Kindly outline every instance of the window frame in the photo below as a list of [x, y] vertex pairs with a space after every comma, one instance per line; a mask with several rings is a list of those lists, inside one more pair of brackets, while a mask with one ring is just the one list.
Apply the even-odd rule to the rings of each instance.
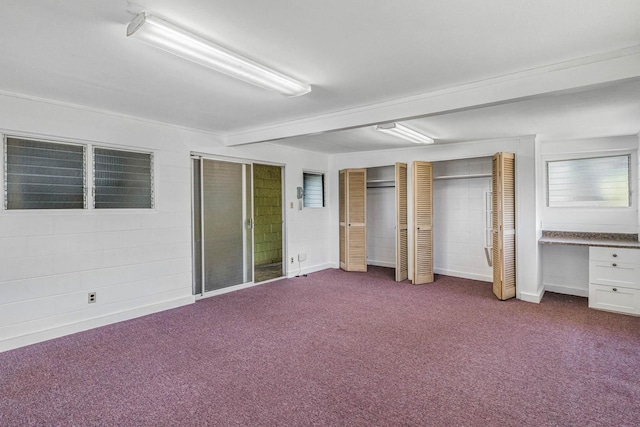
[[[51, 215], [68, 214], [77, 215], [86, 212], [94, 212], [120, 214], [125, 213], [150, 213], [157, 212], [157, 171], [156, 152], [152, 150], [146, 150], [123, 145], [109, 144], [98, 142], [38, 134], [5, 132], [0, 131], [2, 156], [0, 164], [0, 176], [2, 180], [3, 198], [0, 208], [0, 213], [7, 215]], [[83, 148], [83, 184], [84, 196], [83, 208], [21, 209], [7, 209], [7, 138], [11, 138], [67, 145], [79, 146]], [[137, 207], [133, 208], [120, 207], [114, 208], [95, 208], [95, 185], [94, 148], [137, 153], [150, 155], [150, 162], [151, 184], [150, 188], [151, 196], [151, 208], [146, 208]]]
[[[88, 182], [87, 178], [88, 168], [88, 148], [87, 144], [74, 141], [69, 141], [57, 139], [37, 137], [33, 136], [7, 133], [2, 135], [2, 141], [3, 159], [2, 163], [3, 195], [2, 210], [5, 212], [65, 212], [79, 212], [87, 210], [89, 203]], [[59, 145], [73, 146], [82, 148], [83, 156], [82, 174], [83, 180], [83, 207], [65, 208], [18, 208], [14, 209], [8, 207], [9, 200], [8, 193], [8, 139], [24, 140]]]
[[[149, 151], [130, 149], [124, 147], [104, 146], [106, 145], [90, 144], [91, 160], [91, 182], [92, 186], [91, 203], [91, 209], [99, 211], [116, 211], [121, 210], [125, 211], [140, 210], [155, 210], [155, 160], [153, 152]], [[96, 207], [96, 159], [95, 150], [99, 149], [132, 153], [149, 155], [150, 181], [150, 207], [132, 207], [134, 208], [120, 207], [109, 208], [105, 207]]]
[[[544, 209], [559, 210], [599, 211], [608, 210], [616, 210], [620, 211], [625, 210], [634, 209], [636, 204], [637, 181], [637, 177], [636, 165], [634, 161], [638, 153], [632, 150], [625, 150], [623, 151], [605, 151], [594, 153], [576, 153], [552, 156], [546, 156], [542, 159], [542, 170], [544, 182], [543, 190], [544, 192]], [[612, 157], [628, 157], [628, 196], [629, 204], [626, 206], [600, 206], [594, 205], [554, 206], [549, 205], [550, 194], [549, 193], [549, 163], [565, 161], [611, 158]]]
[[[326, 188], [326, 173], [324, 172], [307, 170], [303, 170], [302, 179], [303, 196], [302, 199], [302, 207], [308, 209], [322, 209], [327, 207]], [[322, 193], [322, 206], [307, 206], [305, 203], [305, 198], [304, 194], [306, 193], [305, 178], [306, 175], [319, 176], [321, 177]]]

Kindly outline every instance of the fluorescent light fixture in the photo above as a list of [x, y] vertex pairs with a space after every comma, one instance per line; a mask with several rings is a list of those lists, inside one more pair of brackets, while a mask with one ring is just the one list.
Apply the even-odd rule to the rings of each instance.
[[423, 144], [430, 144], [435, 143], [433, 139], [421, 133], [402, 125], [395, 123], [390, 123], [388, 124], [382, 124], [375, 127], [376, 130], [393, 135], [400, 138], [410, 141], [414, 143]]
[[163, 50], [217, 71], [260, 87], [291, 97], [303, 95], [311, 91], [311, 86], [269, 68], [180, 28], [165, 20], [142, 12], [135, 17], [127, 27], [127, 36], [133, 37]]

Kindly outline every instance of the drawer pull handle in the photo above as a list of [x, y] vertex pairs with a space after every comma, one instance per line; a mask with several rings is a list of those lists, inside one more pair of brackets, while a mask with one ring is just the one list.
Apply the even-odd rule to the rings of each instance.
[[613, 263], [612, 266], [615, 267], [618, 265], [615, 263]]
[[613, 256], [614, 258], [617, 257], [617, 254], [614, 253]]
[[615, 292], [617, 291], [617, 288], [612, 288], [612, 291]]

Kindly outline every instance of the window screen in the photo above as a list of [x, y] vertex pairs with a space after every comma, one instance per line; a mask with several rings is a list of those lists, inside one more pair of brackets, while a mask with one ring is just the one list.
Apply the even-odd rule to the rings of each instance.
[[324, 207], [324, 174], [308, 173], [303, 173], [303, 183], [304, 193], [303, 199], [304, 207]]
[[152, 154], [99, 148], [94, 148], [94, 185], [95, 191], [94, 204], [95, 208], [153, 208], [153, 184], [152, 179], [153, 173]]
[[82, 209], [86, 206], [85, 201], [85, 146], [32, 140], [19, 138], [7, 137], [5, 149], [5, 209]]
[[553, 161], [547, 162], [547, 190], [548, 199], [546, 204], [550, 207], [630, 207], [630, 155]]

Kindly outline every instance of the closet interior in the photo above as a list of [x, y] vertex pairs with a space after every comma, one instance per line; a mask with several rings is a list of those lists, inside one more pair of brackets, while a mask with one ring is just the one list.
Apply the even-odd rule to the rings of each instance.
[[433, 162], [433, 223], [434, 273], [493, 282], [492, 257], [492, 157], [480, 157]]
[[366, 238], [366, 245], [367, 265], [395, 268], [396, 254], [396, 237], [395, 233], [396, 219], [395, 192], [395, 168], [394, 165], [366, 168], [366, 217], [367, 221]]
[[347, 271], [367, 271], [367, 265], [372, 265], [395, 268], [395, 281], [401, 281], [408, 278], [407, 166], [407, 165], [401, 162], [394, 165], [361, 169], [342, 169], [339, 174], [339, 193], [340, 267]]
[[407, 165], [403, 163], [398, 163], [394, 165], [366, 168], [366, 261], [368, 265], [387, 267], [395, 269], [395, 281], [407, 280], [408, 275], [407, 178]]
[[[413, 239], [413, 284], [432, 283], [435, 273], [492, 282], [495, 294], [500, 300], [515, 297], [515, 156], [511, 153], [497, 153], [493, 156], [432, 162], [414, 161], [412, 165], [412, 191], [413, 219], [411, 228]], [[340, 265], [345, 271], [366, 271], [368, 265], [396, 268], [396, 281], [408, 279], [407, 165], [402, 163], [388, 166], [340, 170], [339, 179]]]

